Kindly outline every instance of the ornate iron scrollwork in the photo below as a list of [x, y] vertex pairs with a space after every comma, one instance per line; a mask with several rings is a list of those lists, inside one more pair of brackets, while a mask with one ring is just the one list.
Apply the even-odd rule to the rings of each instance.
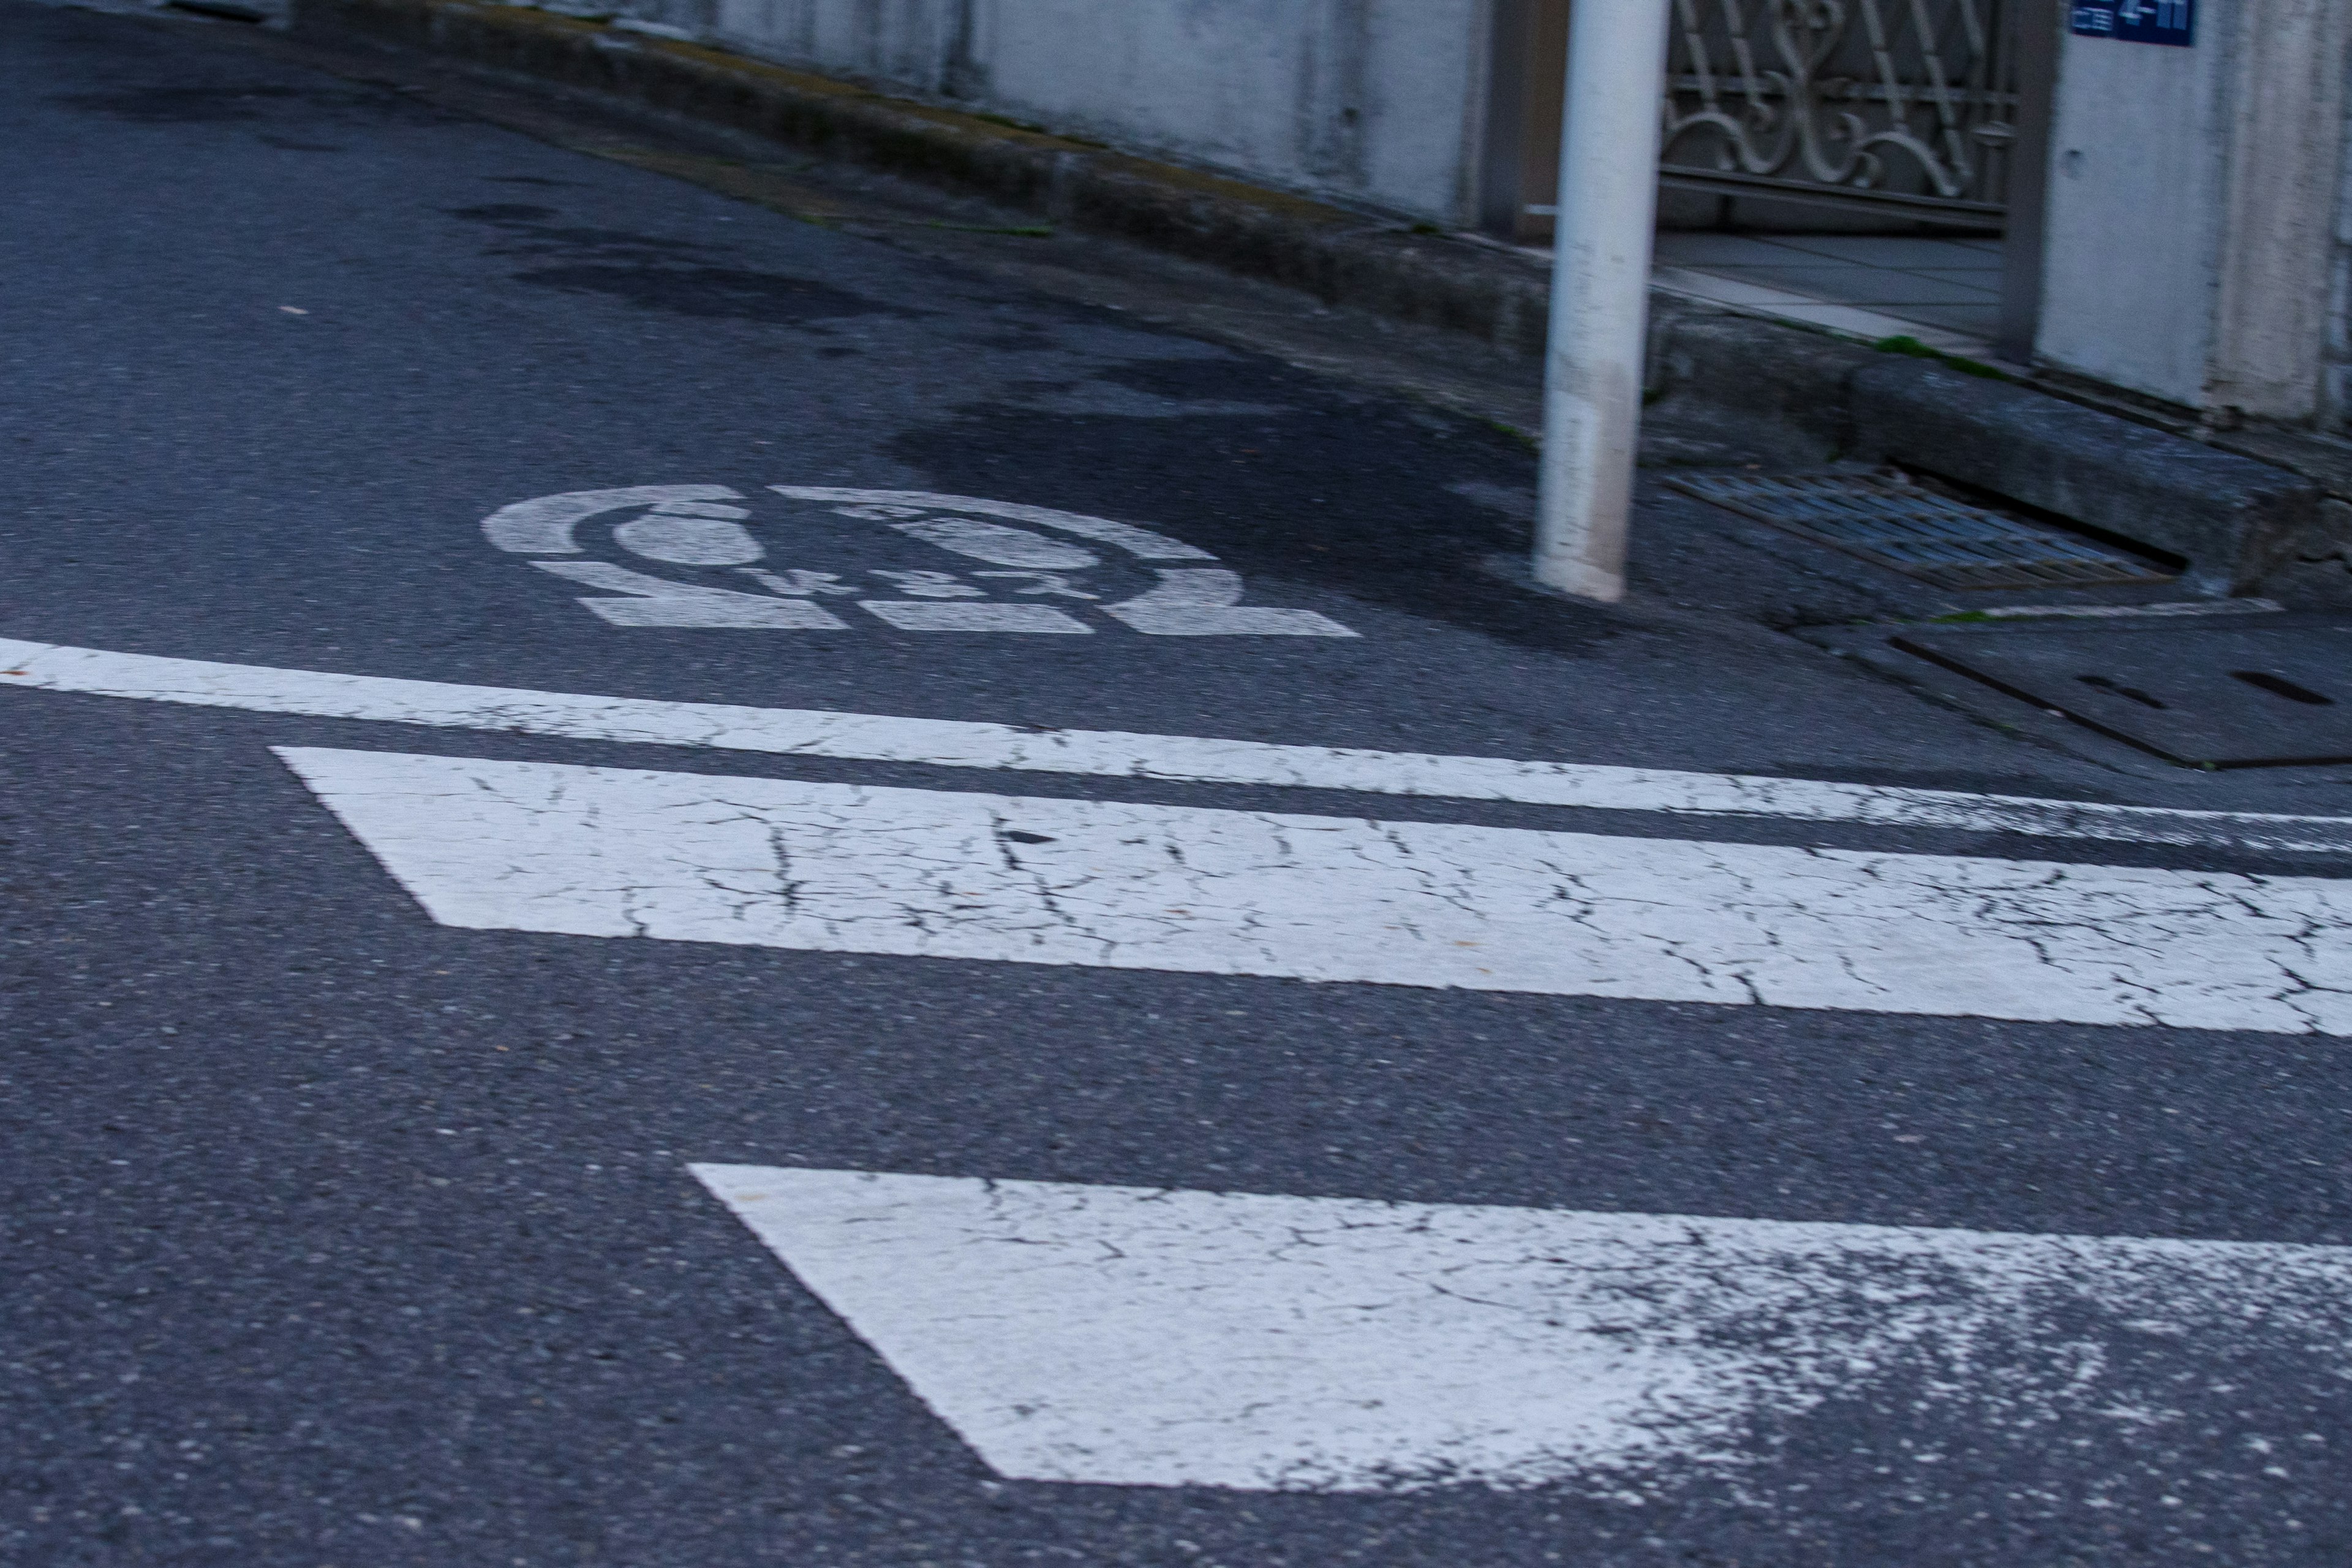
[[1998, 0], [1675, 0], [1678, 22], [1666, 74], [1664, 168], [1668, 176], [1769, 194], [1775, 187], [1812, 196], [1993, 214], [2000, 209], [2017, 96]]

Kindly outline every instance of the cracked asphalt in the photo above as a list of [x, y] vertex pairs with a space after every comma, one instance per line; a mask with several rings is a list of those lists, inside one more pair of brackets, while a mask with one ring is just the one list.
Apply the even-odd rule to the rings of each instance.
[[[1315, 1564], [2336, 1564], [2352, 1558], [2352, 1364], [2286, 1339], [2099, 1341], [2116, 1398], [1951, 1415], [1934, 1388], [1864, 1379], [1742, 1427], [1737, 1458], [1610, 1482], [1322, 1495], [1004, 1480], [688, 1174], [692, 1162], [1403, 1202], [2095, 1237], [2352, 1246], [2352, 1058], [2329, 1033], [2055, 1023], [603, 938], [439, 923], [270, 749], [313, 748], [1093, 803], [2181, 872], [2224, 889], [2352, 875], [2352, 857], [2188, 842], [2104, 843], [1953, 822], [1690, 816], [1132, 773], [982, 771], [904, 752], [759, 752], [16, 689], [0, 693], [0, 1563], [65, 1565]], [[1031, 257], [1118, 258], [1072, 237], [891, 235], [809, 223], [462, 112], [417, 61], [360, 68], [254, 28], [0, 2], [0, 637], [184, 659], [626, 699], [1746, 774], [2188, 809], [2345, 814], [2343, 769], [2200, 775], [1990, 721], [1790, 635], [1803, 625], [1948, 607], [1920, 587], [1645, 489], [1632, 600], [1608, 610], [1538, 595], [1517, 581], [1534, 459], [1492, 425], [1201, 326], [1175, 286], [1139, 273], [1126, 310], [1046, 286]], [[931, 543], [771, 487], [933, 492], [1135, 522], [1215, 558], [1252, 607], [1308, 612], [1353, 636], [1148, 636], [1099, 612], [1152, 592], [1159, 566], [1097, 542], [1085, 578], [967, 589]], [[656, 540], [713, 552], [675, 575], [759, 605], [822, 606], [846, 629], [618, 624], [580, 602], [596, 593], [486, 541], [482, 520], [531, 497], [644, 485], [726, 488]], [[1086, 636], [913, 630], [857, 600], [1054, 607]], [[789, 593], [744, 575], [710, 507], [743, 511]], [[2075, 1365], [2092, 1330], [2061, 1321], [2019, 1362]]]

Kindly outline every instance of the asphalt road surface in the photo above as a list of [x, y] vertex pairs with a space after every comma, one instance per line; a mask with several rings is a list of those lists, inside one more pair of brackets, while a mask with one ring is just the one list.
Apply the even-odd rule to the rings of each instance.
[[30, 1565], [1443, 1564], [2333, 1564], [2352, 1559], [2352, 975], [2347, 829], [2178, 813], [2338, 811], [2333, 778], [2189, 777], [2029, 744], [1770, 627], [1821, 580], [1691, 502], [1652, 497], [1626, 607], [1566, 603], [1514, 581], [1533, 459], [1507, 434], [1214, 342], [537, 140], [303, 60], [248, 29], [0, 3], [0, 1561]]

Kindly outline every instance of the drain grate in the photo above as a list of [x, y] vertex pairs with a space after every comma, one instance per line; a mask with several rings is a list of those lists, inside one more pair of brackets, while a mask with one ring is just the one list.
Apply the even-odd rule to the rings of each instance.
[[2147, 563], [2081, 538], [2027, 523], [1948, 498], [1896, 477], [1858, 473], [1775, 475], [1696, 473], [1669, 477], [1667, 485], [1716, 506], [1949, 589], [2011, 589], [2164, 582], [2170, 574]]

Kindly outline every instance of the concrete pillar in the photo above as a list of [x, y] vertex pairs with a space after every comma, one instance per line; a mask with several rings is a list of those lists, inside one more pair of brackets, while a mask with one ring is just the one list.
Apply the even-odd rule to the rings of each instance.
[[2313, 417], [2321, 403], [2341, 177], [2345, 161], [2345, 101], [2352, 9], [2343, 0], [2263, 0], [2247, 7], [2231, 65], [2233, 108], [2217, 284], [2214, 338], [2206, 384], [2206, 406], [2296, 422]]
[[2340, 0], [2197, 0], [2194, 45], [2183, 47], [2072, 35], [2063, 38], [2046, 198], [2041, 323], [2035, 347], [2041, 363], [2199, 410], [2219, 424], [2247, 416], [2310, 424], [2325, 413], [2339, 203], [2345, 166], [2347, 70], [2352, 70], [2352, 6]]

